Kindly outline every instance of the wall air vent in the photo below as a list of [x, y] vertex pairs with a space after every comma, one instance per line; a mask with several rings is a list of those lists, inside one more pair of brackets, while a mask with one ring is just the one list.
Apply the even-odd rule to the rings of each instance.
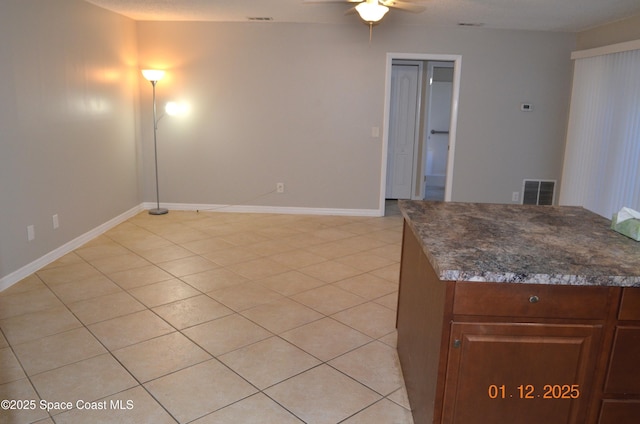
[[539, 180], [525, 179], [523, 182], [523, 189], [522, 204], [533, 205], [554, 205], [555, 191], [556, 180]]
[[262, 22], [273, 21], [273, 17], [249, 17], [247, 18], [249, 21], [256, 22]]

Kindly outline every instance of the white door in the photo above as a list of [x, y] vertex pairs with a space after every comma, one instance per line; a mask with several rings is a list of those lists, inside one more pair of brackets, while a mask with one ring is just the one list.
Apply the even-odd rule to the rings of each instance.
[[425, 200], [444, 200], [449, 148], [449, 139], [453, 84], [453, 62], [437, 62], [429, 61], [427, 65], [428, 79], [428, 99], [426, 127], [424, 155], [422, 168], [424, 172], [421, 191]]
[[419, 100], [421, 67], [420, 63], [400, 63], [392, 63], [390, 99], [389, 132], [386, 198], [391, 199], [411, 199], [413, 190], [415, 160], [415, 153], [417, 146], [418, 134]]

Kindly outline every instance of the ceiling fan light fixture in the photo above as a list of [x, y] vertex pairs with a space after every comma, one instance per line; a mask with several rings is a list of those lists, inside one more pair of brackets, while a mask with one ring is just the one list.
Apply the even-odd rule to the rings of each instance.
[[366, 2], [359, 3], [355, 8], [358, 13], [362, 19], [366, 22], [370, 23], [374, 23], [380, 21], [389, 10], [389, 8], [379, 3], [378, 0], [366, 0]]

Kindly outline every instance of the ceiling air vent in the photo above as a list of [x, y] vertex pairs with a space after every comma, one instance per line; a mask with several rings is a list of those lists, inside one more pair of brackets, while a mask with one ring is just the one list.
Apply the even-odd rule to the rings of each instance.
[[256, 22], [262, 22], [273, 21], [273, 17], [249, 17], [247, 18], [249, 21]]
[[523, 190], [522, 203], [529, 205], [553, 205], [555, 194], [555, 190], [556, 180], [537, 180], [525, 179], [523, 182]]

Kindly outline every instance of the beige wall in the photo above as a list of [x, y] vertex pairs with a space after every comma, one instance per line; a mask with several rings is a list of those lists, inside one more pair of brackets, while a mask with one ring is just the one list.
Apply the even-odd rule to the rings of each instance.
[[[254, 205], [371, 210], [378, 208], [383, 138], [371, 138], [371, 127], [383, 127], [386, 53], [390, 52], [454, 54], [463, 55], [453, 200], [510, 203], [512, 192], [520, 190], [524, 178], [560, 179], [571, 75], [570, 52], [576, 47], [574, 34], [459, 28], [450, 29], [394, 25], [391, 19], [374, 28], [370, 44], [366, 25], [313, 25], [266, 23], [196, 23], [138, 22], [140, 66], [166, 66], [170, 80], [157, 84], [160, 101], [176, 98], [189, 99], [193, 112], [188, 121], [165, 118], [160, 124], [161, 198], [168, 203], [207, 204], [235, 204], [248, 200]], [[154, 199], [151, 147], [151, 125], [144, 125], [146, 202]], [[286, 193], [255, 198], [274, 189], [277, 182], [286, 183]], [[150, 101], [150, 87], [142, 87], [143, 106]], [[534, 112], [520, 112], [521, 102], [533, 103]]]
[[[30, 0], [3, 0], [0, 4], [0, 155], [0, 279], [140, 203], [138, 180], [136, 125], [138, 77], [134, 22], [77, 0], [52, 1]], [[35, 226], [35, 240], [27, 242], [27, 225]], [[55, 213], [59, 215], [60, 229], [53, 230], [52, 217]]]
[[626, 19], [597, 27], [577, 34], [577, 49], [581, 50], [599, 47], [634, 40], [640, 40], [640, 14]]

